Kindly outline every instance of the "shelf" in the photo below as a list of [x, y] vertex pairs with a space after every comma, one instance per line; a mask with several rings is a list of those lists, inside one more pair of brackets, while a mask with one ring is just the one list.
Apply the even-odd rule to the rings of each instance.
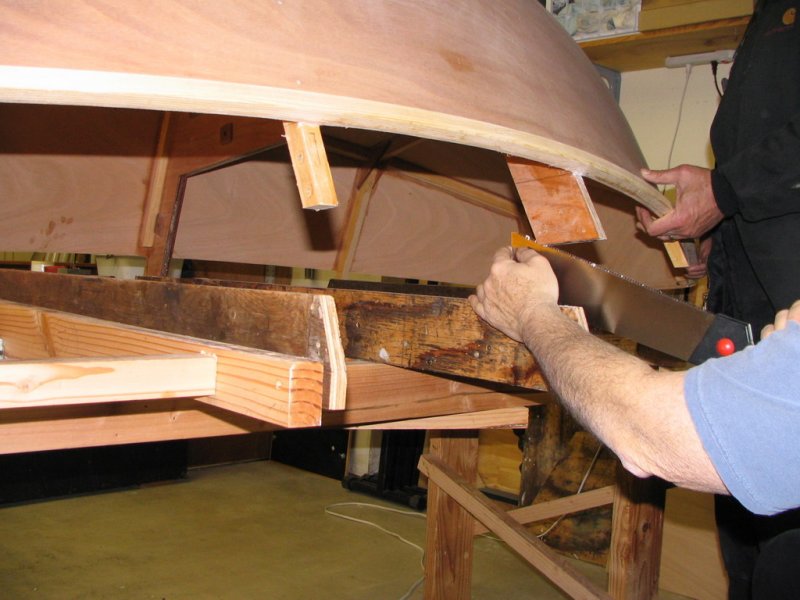
[[663, 67], [667, 56], [676, 56], [736, 48], [741, 40], [750, 17], [746, 16], [644, 32], [610, 38], [586, 41], [579, 44], [594, 63], [621, 72], [657, 68]]

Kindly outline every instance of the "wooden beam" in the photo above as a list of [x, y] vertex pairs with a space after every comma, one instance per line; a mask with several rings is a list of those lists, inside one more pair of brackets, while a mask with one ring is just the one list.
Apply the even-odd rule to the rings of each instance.
[[0, 298], [12, 301], [161, 331], [281, 353], [321, 362], [325, 368], [324, 387], [325, 408], [339, 409], [344, 406], [347, 386], [344, 353], [339, 336], [339, 327], [333, 297], [292, 291], [281, 288], [266, 290], [194, 285], [172, 281], [136, 281], [107, 278], [35, 273], [24, 271], [0, 270]]
[[508, 156], [507, 162], [537, 242], [543, 244], [554, 244], [603, 240], [607, 238], [600, 222], [581, 176], [567, 171], [529, 160]]
[[[429, 479], [429, 484], [433, 483], [474, 517], [479, 520], [550, 581], [572, 598], [591, 600], [610, 597], [597, 587], [587, 578], [564, 559], [549, 548], [520, 524], [505, 513], [492, 506], [486, 498], [457, 472], [435, 455], [425, 455], [420, 459], [419, 468]], [[435, 550], [428, 546], [428, 552]], [[432, 526], [429, 515], [429, 528]], [[469, 597], [460, 595], [451, 597]]]
[[0, 360], [0, 409], [75, 404], [213, 395], [216, 390], [216, 359], [213, 355], [172, 355], [102, 358], [19, 360]]
[[295, 177], [303, 208], [317, 210], [333, 208], [338, 206], [338, 202], [332, 176], [319, 125], [314, 125], [306, 123], [284, 122], [285, 133]]
[[147, 401], [10, 409], [0, 411], [0, 455], [5, 454], [185, 439], [273, 431], [277, 426], [258, 419], [248, 417], [190, 399], [166, 399], [158, 402]]
[[[537, 504], [511, 510], [506, 513], [520, 524], [527, 524], [589, 509], [608, 505], [613, 503], [616, 491], [614, 485], [601, 488]], [[490, 530], [481, 523], [476, 522], [474, 530], [475, 535], [480, 535]]]
[[20, 359], [58, 357], [74, 357], [197, 353], [202, 352], [213, 354], [217, 359], [217, 382], [215, 395], [202, 397], [203, 401], [218, 407], [286, 427], [320, 425], [322, 398], [322, 365], [318, 362], [277, 353], [166, 333], [8, 302], [0, 302], [0, 335], [4, 340], [7, 357]]

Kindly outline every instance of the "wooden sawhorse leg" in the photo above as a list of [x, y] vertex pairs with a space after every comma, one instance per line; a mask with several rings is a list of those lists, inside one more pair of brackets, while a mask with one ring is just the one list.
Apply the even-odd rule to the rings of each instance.
[[[428, 600], [447, 600], [470, 597], [473, 553], [474, 520], [470, 513], [440, 489], [436, 483], [429, 481], [427, 500], [427, 533], [425, 563], [425, 590], [424, 597]], [[431, 431], [429, 452], [451, 467], [468, 482], [475, 482], [477, 475], [478, 447], [478, 432], [474, 430], [453, 430], [449, 431]]]
[[611, 545], [609, 553], [609, 594], [617, 600], [649, 600], [657, 597], [662, 542], [663, 514], [667, 485], [664, 481], [656, 478], [641, 479], [631, 475], [619, 464], [617, 475], [617, 486], [613, 508]]

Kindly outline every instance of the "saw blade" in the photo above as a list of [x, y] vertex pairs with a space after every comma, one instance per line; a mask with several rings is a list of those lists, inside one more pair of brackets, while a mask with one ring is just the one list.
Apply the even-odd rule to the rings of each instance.
[[715, 315], [594, 263], [557, 249], [539, 244], [519, 234], [513, 233], [512, 238], [512, 247], [530, 247], [548, 259], [559, 282], [559, 304], [579, 306], [584, 309], [590, 327], [634, 340], [644, 345], [683, 360], [688, 360], [713, 323]]

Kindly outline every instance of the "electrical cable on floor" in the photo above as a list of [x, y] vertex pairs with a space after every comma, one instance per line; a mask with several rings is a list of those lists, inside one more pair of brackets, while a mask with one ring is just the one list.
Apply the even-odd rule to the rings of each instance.
[[[355, 506], [369, 508], [425, 519], [426, 515], [422, 513], [397, 509], [369, 503], [355, 502], [342, 502], [329, 505], [325, 507], [325, 513], [342, 519], [367, 525], [375, 528], [414, 548], [420, 552], [420, 565], [424, 573], [424, 562], [425, 550], [417, 544], [408, 540], [399, 534], [383, 527], [374, 522], [362, 519], [331, 510], [334, 508], [348, 506]], [[413, 583], [406, 593], [399, 600], [408, 600], [424, 580], [424, 576]]]
[[[599, 444], [598, 448], [594, 455], [590, 464], [581, 481], [575, 494], [580, 494], [582, 492], [587, 480], [597, 461], [600, 453], [604, 446], [603, 444]], [[537, 535], [537, 538], [542, 539], [549, 533], [564, 519], [566, 515], [562, 514], [543, 532]]]
[[672, 157], [682, 118], [683, 109], [688, 87], [689, 82], [692, 70], [692, 65], [688, 63], [685, 67], [685, 71], [686, 75], [683, 89], [679, 105], [677, 120], [674, 133], [671, 144], [666, 168], [669, 169], [672, 165]]

